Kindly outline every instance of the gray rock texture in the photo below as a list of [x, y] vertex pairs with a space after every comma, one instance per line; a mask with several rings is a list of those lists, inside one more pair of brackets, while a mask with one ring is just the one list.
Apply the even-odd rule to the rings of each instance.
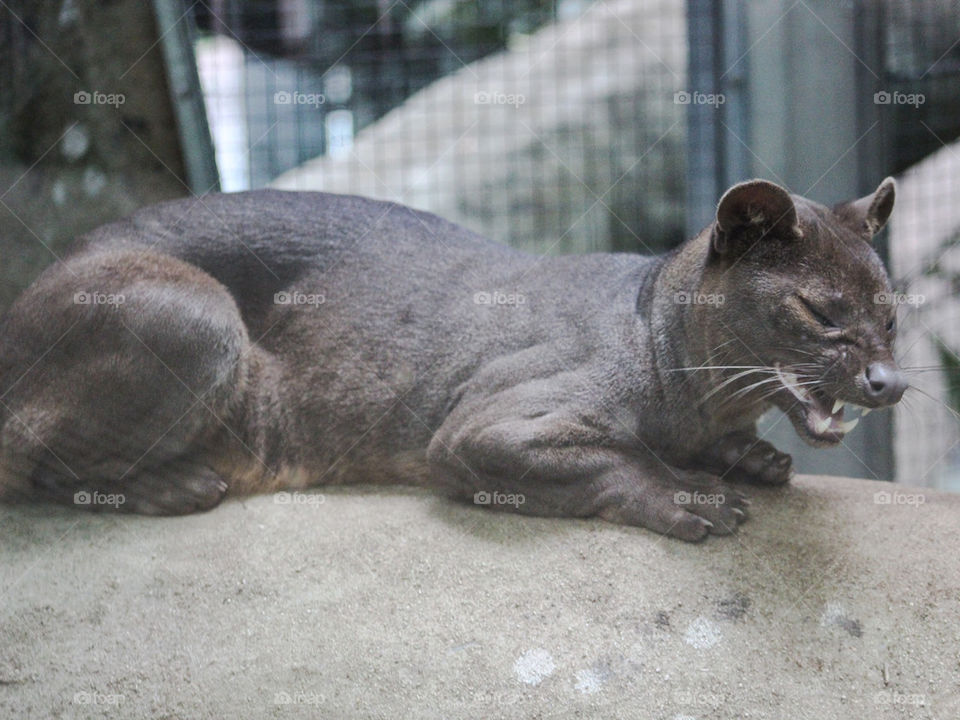
[[342, 489], [229, 501], [209, 514], [169, 519], [97, 515], [37, 506], [0, 507], [0, 716], [14, 718], [663, 718], [930, 718], [952, 720], [960, 716], [960, 618], [959, 497], [884, 483], [802, 476], [785, 489], [751, 489], [753, 515], [736, 536], [693, 545], [602, 522], [541, 519], [494, 513], [408, 489]]

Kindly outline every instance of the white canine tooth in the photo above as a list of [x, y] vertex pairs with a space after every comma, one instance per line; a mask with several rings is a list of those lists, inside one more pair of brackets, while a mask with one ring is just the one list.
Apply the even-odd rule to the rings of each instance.
[[838, 423], [838, 426], [841, 432], [845, 434], [851, 431], [858, 423], [860, 418], [858, 417], [851, 420]]
[[861, 417], [865, 416], [872, 411], [872, 408], [862, 407], [860, 408], [861, 412], [860, 418]]
[[831, 411], [831, 415], [836, 414], [838, 410], [842, 409], [846, 403], [840, 399], [836, 399], [834, 403], [833, 407]]
[[818, 418], [815, 422], [814, 426], [815, 430], [818, 434], [822, 434], [826, 432], [831, 426], [831, 418], [827, 417], [822, 418]]

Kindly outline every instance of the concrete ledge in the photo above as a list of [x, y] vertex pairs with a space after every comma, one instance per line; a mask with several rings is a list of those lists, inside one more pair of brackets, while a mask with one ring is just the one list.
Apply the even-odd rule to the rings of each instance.
[[[34, 506], [0, 508], [0, 716], [14, 718], [631, 718], [960, 718], [960, 552], [960, 497], [880, 483], [804, 476], [785, 489], [751, 489], [752, 518], [736, 536], [693, 545], [599, 522], [539, 519], [484, 511], [411, 490], [326, 490], [311, 503], [277, 504], [271, 496], [229, 502], [208, 515], [166, 519], [98, 515]], [[923, 504], [875, 503], [875, 492], [922, 493]]]

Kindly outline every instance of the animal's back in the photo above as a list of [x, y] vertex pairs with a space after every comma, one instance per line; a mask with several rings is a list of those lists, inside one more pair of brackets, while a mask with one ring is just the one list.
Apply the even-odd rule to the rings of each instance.
[[[353, 196], [313, 192], [257, 191], [217, 194], [171, 201], [145, 208], [122, 220], [101, 227], [80, 238], [72, 251], [76, 253], [119, 247], [136, 247], [171, 255], [197, 266], [223, 283], [235, 298], [253, 333], [272, 307], [276, 295], [309, 281], [315, 286], [323, 276], [330, 280], [347, 268], [357, 283], [409, 285], [411, 290], [450, 271], [483, 272], [483, 266], [507, 258], [514, 268], [525, 256], [435, 216], [397, 204]], [[391, 266], [414, 257], [423, 259], [390, 275]], [[367, 274], [358, 276], [353, 270], [355, 263], [370, 269]]]

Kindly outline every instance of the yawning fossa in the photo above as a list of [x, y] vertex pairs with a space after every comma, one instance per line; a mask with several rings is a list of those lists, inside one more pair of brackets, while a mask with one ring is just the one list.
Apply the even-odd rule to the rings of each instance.
[[46, 270], [9, 310], [0, 329], [0, 398], [3, 486], [6, 497], [41, 496], [91, 507], [157, 514], [185, 513], [213, 508], [226, 495], [347, 482], [424, 484], [499, 509], [542, 515], [604, 518], [692, 540], [733, 531], [744, 518], [744, 496], [726, 481], [787, 482], [792, 460], [755, 435], [755, 421], [770, 406], [782, 408], [805, 441], [824, 446], [838, 443], [855, 421], [844, 419], [845, 407], [879, 408], [897, 402], [907, 386], [893, 359], [894, 319], [888, 276], [869, 242], [893, 210], [894, 182], [887, 178], [872, 195], [828, 209], [760, 179], [736, 185], [721, 197], [714, 222], [682, 246], [661, 258], [619, 253], [537, 258], [491, 242], [427, 213], [359, 197], [270, 191], [215, 195], [158, 204], [80, 237], [69, 255]]

